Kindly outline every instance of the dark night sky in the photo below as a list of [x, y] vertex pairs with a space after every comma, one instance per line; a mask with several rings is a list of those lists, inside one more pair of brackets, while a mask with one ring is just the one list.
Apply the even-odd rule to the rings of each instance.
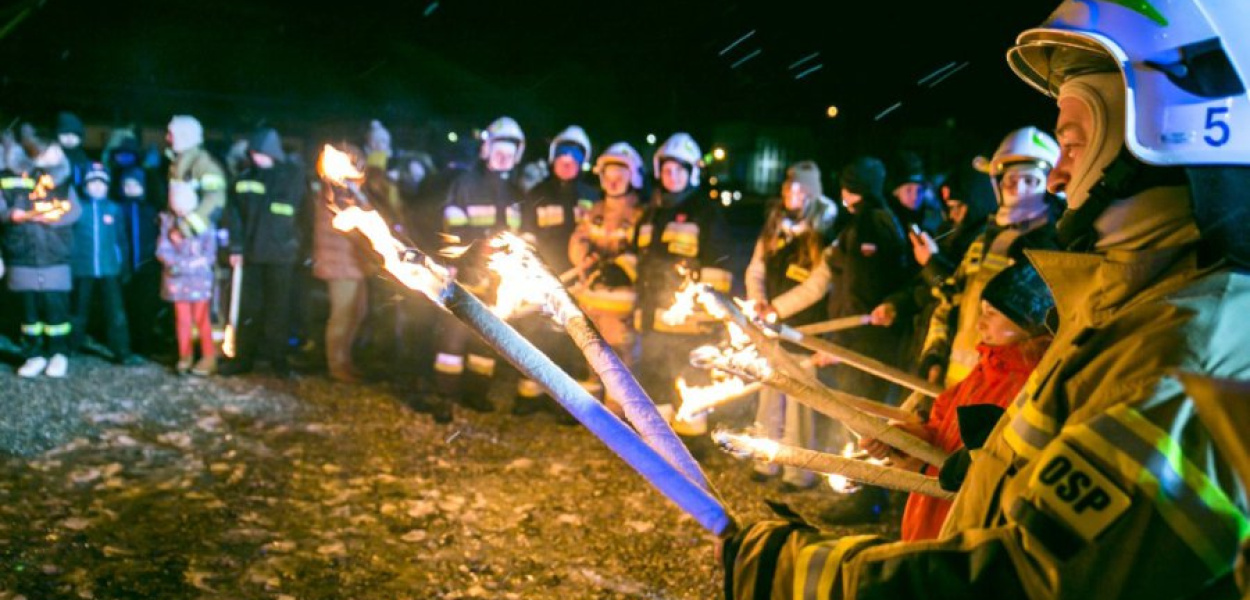
[[[158, 125], [175, 112], [197, 113], [209, 127], [245, 127], [262, 118], [286, 128], [308, 128], [314, 123], [357, 127], [375, 115], [396, 124], [474, 126], [506, 112], [544, 136], [571, 122], [582, 123], [597, 138], [633, 137], [680, 128], [703, 134], [722, 122], [747, 121], [760, 125], [809, 128], [826, 137], [856, 139], [954, 122], [959, 130], [994, 139], [1012, 127], [1031, 122], [1047, 127], [1053, 115], [1050, 101], [1030, 91], [1011, 74], [1002, 56], [1018, 31], [1041, 22], [1057, 2], [1033, 0], [1007, 2], [767, 1], [502, 2], [462, 0], [395, 2], [262, 2], [238, 0], [128, 0], [124, 2], [21, 1], [0, 9], [0, 22], [9, 23], [25, 6], [37, 6], [0, 40], [0, 115], [48, 121], [57, 109], [70, 108], [99, 123], [137, 119]], [[935, 88], [916, 85], [918, 79], [950, 62], [969, 64]], [[799, 81], [793, 75], [818, 63], [823, 67]], [[756, 33], [722, 55], [723, 48], [752, 30]], [[876, 122], [873, 117], [900, 100], [902, 106]], [[820, 56], [792, 70], [789, 65], [816, 51]], [[836, 121], [823, 117], [830, 103], [841, 109]], [[733, 67], [757, 49], [760, 54]]]

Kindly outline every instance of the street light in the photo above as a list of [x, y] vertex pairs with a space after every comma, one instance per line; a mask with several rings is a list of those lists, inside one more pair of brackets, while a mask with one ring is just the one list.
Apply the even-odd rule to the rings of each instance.
[[652, 145], [656, 143], [657, 139], [656, 135], [652, 133], [646, 134], [646, 140], [647, 144]]
[[447, 136], [448, 141], [452, 143], [456, 143], [458, 141], [459, 137], [457, 133], [453, 131], [448, 133]]
[[826, 114], [828, 118], [835, 118], [839, 113], [838, 107], [834, 105], [827, 106]]
[[724, 160], [726, 156], [726, 152], [722, 147], [717, 147], [713, 149], [712, 155], [714, 159], [719, 160]]

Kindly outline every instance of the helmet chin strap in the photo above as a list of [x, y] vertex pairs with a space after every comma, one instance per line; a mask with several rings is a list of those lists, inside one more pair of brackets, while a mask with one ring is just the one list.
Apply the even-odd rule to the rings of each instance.
[[1125, 199], [1152, 187], [1185, 185], [1188, 181], [1183, 168], [1150, 166], [1143, 163], [1131, 154], [1126, 147], [1122, 147], [1116, 157], [1103, 171], [1102, 176], [1089, 191], [1088, 199], [1078, 207], [1065, 212], [1057, 224], [1057, 237], [1061, 246], [1071, 251], [1084, 252], [1092, 251], [1098, 239], [1098, 234], [1094, 226], [1095, 222], [1111, 204], [1118, 200]]

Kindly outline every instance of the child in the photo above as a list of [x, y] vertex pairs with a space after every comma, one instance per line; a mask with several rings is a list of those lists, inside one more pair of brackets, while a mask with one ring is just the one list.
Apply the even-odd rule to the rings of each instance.
[[102, 163], [92, 163], [84, 173], [82, 216], [73, 226], [74, 245], [71, 263], [74, 279], [74, 308], [72, 348], [81, 348], [86, 336], [86, 325], [92, 309], [92, 294], [97, 288], [103, 295], [109, 349], [115, 362], [130, 366], [142, 364], [143, 360], [131, 354], [128, 326], [119, 277], [123, 266], [126, 245], [123, 208], [108, 197], [110, 176]]
[[[765, 225], [757, 241], [744, 279], [748, 298], [761, 311], [766, 311], [774, 299], [805, 281], [810, 273], [821, 261], [828, 234], [837, 216], [837, 206], [824, 195], [819, 167], [813, 161], [802, 161], [791, 166], [782, 185], [780, 200], [769, 209]], [[760, 391], [755, 426], [760, 433], [773, 440], [809, 448], [817, 446], [816, 422], [813, 410], [772, 389], [766, 388]], [[784, 489], [806, 489], [816, 485], [816, 477], [809, 471], [787, 467], [783, 469], [774, 464], [756, 463], [754, 479], [761, 480], [781, 475]], [[798, 326], [823, 320], [825, 304], [817, 302], [807, 308], [787, 316], [782, 321], [789, 326]]]
[[36, 171], [32, 177], [12, 177], [17, 183], [5, 190], [0, 209], [0, 223], [4, 224], [3, 240], [8, 269], [8, 285], [23, 305], [22, 328], [23, 349], [27, 359], [17, 372], [20, 377], [33, 378], [42, 374], [52, 378], [65, 378], [68, 369], [69, 335], [71, 331], [69, 300], [71, 285], [70, 255], [73, 242], [71, 227], [80, 215], [80, 205], [70, 182], [72, 167], [58, 144], [49, 144], [34, 160]]
[[[978, 328], [980, 334], [979, 361], [968, 377], [938, 396], [927, 422], [922, 425], [898, 425], [950, 453], [963, 447], [956, 410], [961, 407], [989, 403], [1004, 408], [1015, 398], [1051, 341], [1050, 333], [1045, 324], [1047, 314], [1054, 304], [1051, 294], [1033, 267], [1026, 262], [1019, 262], [1000, 272], [988, 282], [983, 292]], [[902, 540], [909, 541], [937, 538], [952, 502], [918, 494], [911, 494], [905, 508], [902, 525]], [[865, 439], [860, 444], [874, 456], [884, 457], [889, 451], [881, 442]], [[899, 460], [895, 457], [895, 462], [904, 467], [919, 468], [920, 462], [910, 457]], [[937, 467], [925, 466], [926, 475], [937, 475]]]
[[[215, 232], [210, 228], [192, 237], [185, 237], [177, 226], [179, 219], [191, 214], [198, 204], [195, 192], [188, 183], [173, 180], [170, 184], [169, 201], [170, 212], [162, 212], [156, 253], [164, 268], [162, 283], [162, 298], [174, 303], [179, 357], [175, 370], [180, 374], [190, 373], [199, 376], [212, 375], [216, 369], [216, 354], [212, 336], [209, 309], [213, 294], [213, 264], [216, 254]], [[202, 357], [192, 367], [193, 357], [191, 341], [193, 329], [198, 329]]]

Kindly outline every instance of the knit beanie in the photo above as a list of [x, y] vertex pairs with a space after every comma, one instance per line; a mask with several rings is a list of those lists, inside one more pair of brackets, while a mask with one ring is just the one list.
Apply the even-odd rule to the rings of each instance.
[[886, 173], [884, 165], [879, 159], [869, 156], [860, 156], [850, 162], [843, 170], [841, 174], [841, 187], [853, 193], [863, 196], [882, 197]]
[[812, 199], [818, 198], [823, 195], [820, 169], [814, 161], [801, 161], [789, 167], [786, 173], [786, 179], [782, 186], [788, 188], [794, 183], [798, 183], [805, 197]]
[[172, 118], [168, 126], [171, 147], [174, 152], [179, 154], [203, 144], [203, 127], [195, 117], [187, 115], [179, 115]]
[[81, 138], [84, 134], [85, 128], [80, 118], [72, 112], [63, 111], [58, 113], [56, 121], [55, 133], [58, 135], [65, 134], [73, 134], [77, 135]]
[[1034, 267], [1024, 259], [1008, 267], [991, 278], [982, 292], [983, 299], [1031, 336], [1035, 336], [1051, 332], [1047, 324], [1048, 315], [1054, 306], [1054, 299], [1049, 289]]
[[109, 172], [102, 163], [97, 162], [93, 162], [87, 170], [83, 178], [84, 184], [91, 181], [96, 180], [102, 181], [107, 184], [111, 181]]

